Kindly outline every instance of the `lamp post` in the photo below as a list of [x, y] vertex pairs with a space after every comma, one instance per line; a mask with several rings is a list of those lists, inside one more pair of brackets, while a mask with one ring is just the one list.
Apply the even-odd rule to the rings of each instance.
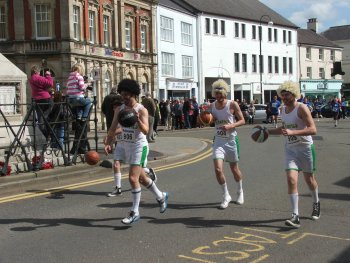
[[268, 25], [273, 25], [273, 21], [271, 19], [269, 15], [262, 15], [259, 21], [260, 21], [259, 30], [259, 46], [260, 50], [259, 57], [259, 63], [260, 81], [260, 90], [261, 96], [260, 103], [263, 103], [263, 96], [262, 79], [262, 22], [264, 18], [267, 18], [268, 20]]

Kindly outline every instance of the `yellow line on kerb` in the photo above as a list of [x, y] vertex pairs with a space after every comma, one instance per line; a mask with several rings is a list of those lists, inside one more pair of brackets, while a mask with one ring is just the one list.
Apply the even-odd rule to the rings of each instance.
[[[86, 187], [88, 186], [100, 184], [113, 181], [113, 178], [105, 178], [103, 179], [98, 179], [85, 182], [72, 184], [43, 190], [32, 193], [25, 193], [4, 197], [0, 198], [0, 204], [9, 202], [37, 197], [46, 195], [69, 190]], [[211, 149], [210, 149], [199, 155], [188, 160], [162, 166], [155, 168], [157, 172], [175, 168], [191, 164], [203, 160], [211, 155]], [[128, 174], [123, 174], [122, 179], [128, 178]]]

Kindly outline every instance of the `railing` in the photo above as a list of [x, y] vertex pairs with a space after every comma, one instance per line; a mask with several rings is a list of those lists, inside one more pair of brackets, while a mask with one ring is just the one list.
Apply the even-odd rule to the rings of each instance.
[[59, 46], [58, 42], [54, 40], [35, 40], [37, 41], [30, 42], [30, 51], [39, 52], [57, 51]]
[[[0, 116], [3, 121], [4, 125], [0, 125], [0, 129], [6, 129], [9, 137], [13, 137], [12, 143], [11, 140], [7, 146], [1, 148], [5, 151], [5, 155], [0, 157], [2, 159], [0, 169], [0, 176], [7, 175], [11, 158], [19, 151], [21, 159], [25, 161], [28, 171], [33, 171], [43, 169], [43, 164], [47, 155], [61, 155], [63, 159], [63, 165], [68, 166], [76, 163], [78, 155], [83, 153], [78, 150], [81, 144], [86, 145], [87, 151], [91, 150], [89, 139], [95, 140], [95, 150], [98, 151], [98, 146], [97, 125], [96, 98], [94, 95], [93, 105], [90, 109], [88, 121], [82, 122], [78, 122], [75, 118], [67, 98], [60, 102], [55, 102], [51, 110], [55, 108], [55, 113], [52, 115], [45, 114], [42, 110], [40, 106], [50, 103], [36, 103], [33, 99], [31, 104], [22, 104], [20, 105], [30, 107], [19, 126], [9, 122], [9, 116], [4, 114], [0, 107]], [[89, 122], [94, 122], [94, 138], [88, 138], [87, 131]], [[29, 131], [29, 135], [30, 139], [23, 143], [26, 128]], [[72, 133], [74, 126], [75, 134], [74, 139], [69, 138]], [[0, 104], [0, 106], [9, 106], [14, 104]], [[37, 135], [41, 130], [43, 136]], [[77, 133], [77, 125], [80, 125]], [[45, 139], [39, 141], [40, 137]]]

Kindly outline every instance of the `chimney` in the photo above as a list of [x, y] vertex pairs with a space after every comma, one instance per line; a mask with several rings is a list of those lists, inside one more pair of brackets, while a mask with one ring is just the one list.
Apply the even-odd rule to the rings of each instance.
[[307, 29], [310, 30], [311, 30], [317, 33], [318, 31], [318, 23], [317, 18], [310, 18], [307, 23]]

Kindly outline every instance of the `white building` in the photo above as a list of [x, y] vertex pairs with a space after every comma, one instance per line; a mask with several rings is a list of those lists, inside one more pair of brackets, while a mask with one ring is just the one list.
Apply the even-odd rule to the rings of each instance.
[[185, 8], [170, 0], [159, 0], [157, 16], [157, 37], [158, 69], [158, 92], [157, 97], [160, 99], [171, 99], [198, 96], [198, 89], [197, 85], [198, 81], [197, 52], [197, 19], [195, 14], [191, 12], [191, 8]]
[[[211, 84], [218, 78], [224, 78], [231, 86], [230, 99], [245, 99], [249, 101], [253, 99], [265, 102], [270, 100], [281, 83], [287, 80], [297, 81], [297, 26], [257, 0], [238, 0], [234, 1], [226, 0], [215, 1], [209, 0], [183, 0], [196, 9], [198, 17], [198, 54], [199, 76], [199, 101], [211, 98]], [[262, 68], [259, 62], [260, 52], [262, 56]], [[260, 25], [262, 29], [261, 34], [263, 38], [259, 40]]]
[[342, 59], [342, 48], [333, 42], [321, 35], [317, 33], [317, 19], [313, 18], [307, 22], [307, 29], [298, 29], [299, 60], [300, 62], [300, 83], [301, 93], [311, 98], [319, 97], [328, 100], [335, 96], [340, 97], [340, 92], [342, 85], [342, 76], [338, 75], [332, 76], [334, 62], [340, 62]]

